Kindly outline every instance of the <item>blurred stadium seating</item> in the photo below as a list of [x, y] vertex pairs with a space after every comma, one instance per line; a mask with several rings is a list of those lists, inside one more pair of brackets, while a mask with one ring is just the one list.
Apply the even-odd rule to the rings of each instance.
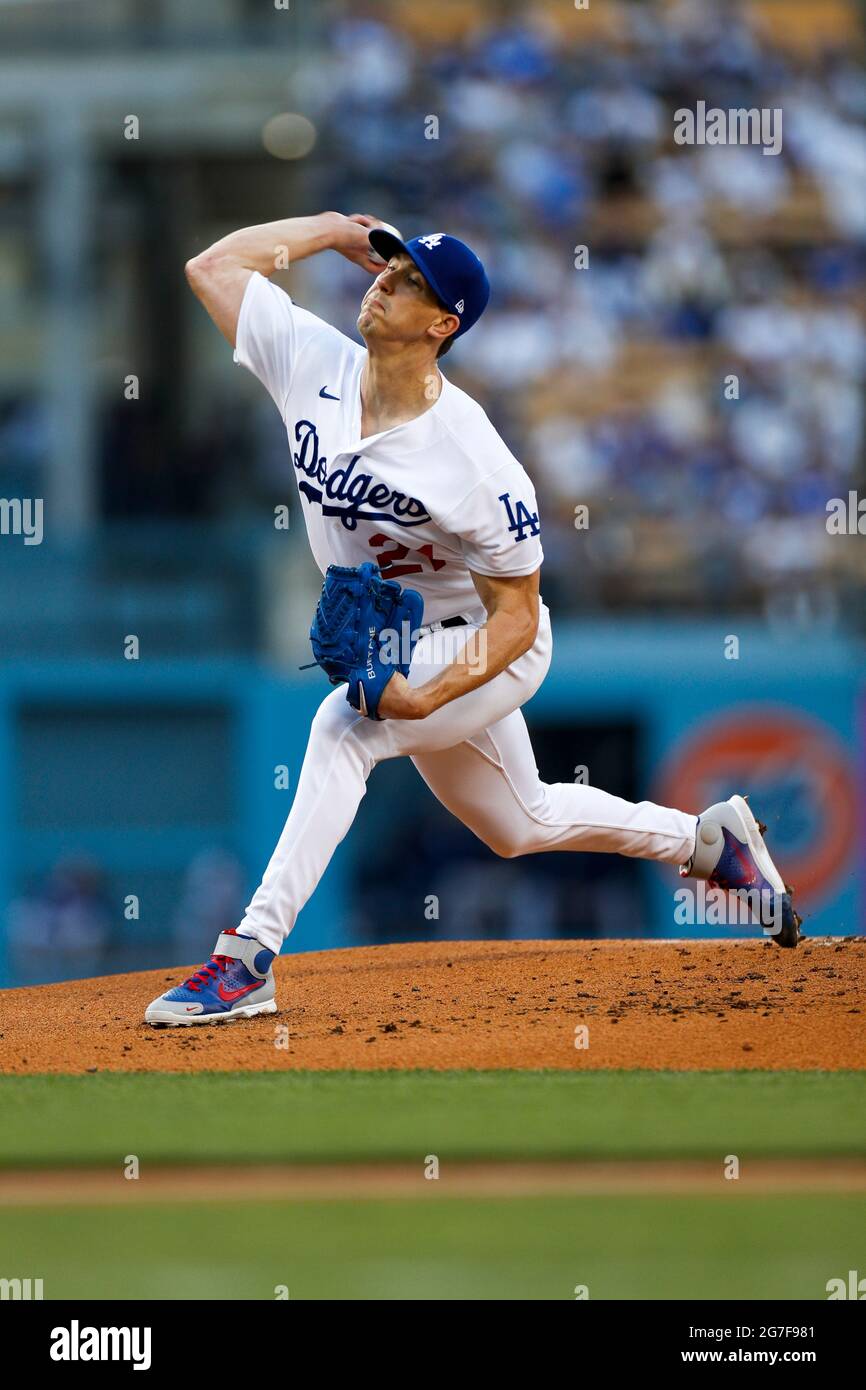
[[[5, 303], [1, 444], [3, 488], [73, 471], [81, 484], [70, 507], [101, 519], [260, 520], [285, 489], [279, 423], [247, 382], [224, 395], [231, 362], [182, 284], [183, 259], [232, 225], [325, 205], [376, 211], [411, 231], [446, 225], [479, 246], [489, 263], [495, 293], [487, 318], [448, 362], [454, 378], [482, 399], [538, 480], [546, 515], [548, 591], [561, 609], [731, 606], [789, 616], [797, 590], [824, 624], [864, 582], [863, 547], [834, 544], [813, 518], [858, 480], [863, 455], [865, 158], [860, 13], [851, 3], [613, 4], [576, 13], [564, 4], [422, 3], [298, 6], [304, 21], [256, 4], [187, 4], [161, 6], [161, 23], [139, 4], [4, 6], [7, 62], [21, 49], [18, 79], [2, 101], [7, 120], [0, 282]], [[670, 112], [703, 99], [714, 106], [782, 106], [785, 118], [783, 152], [767, 159], [758, 148], [676, 148]], [[292, 282], [294, 293], [351, 332], [362, 274], [327, 257]], [[307, 159], [274, 159], [261, 147], [261, 126], [288, 99], [313, 120], [318, 140]], [[81, 167], [62, 189], [51, 184], [52, 122], [74, 107], [80, 129], [66, 151]], [[54, 327], [70, 349], [83, 335], [94, 356], [62, 363], [63, 382], [45, 383]], [[125, 68], [140, 138], [124, 140], [117, 90]], [[590, 506], [591, 528], [584, 545], [574, 537], [574, 506]], [[128, 371], [140, 376], [141, 399], [132, 405], [117, 389]], [[181, 85], [155, 57], [166, 53], [189, 77]], [[574, 269], [574, 244], [589, 247], [590, 272]], [[740, 378], [739, 400], [724, 398], [729, 373]], [[183, 557], [187, 547], [167, 533], [166, 548]], [[438, 118], [438, 139], [425, 138], [428, 115]], [[229, 50], [238, 80], [223, 86]], [[42, 98], [53, 70], [58, 79], [52, 102]]]

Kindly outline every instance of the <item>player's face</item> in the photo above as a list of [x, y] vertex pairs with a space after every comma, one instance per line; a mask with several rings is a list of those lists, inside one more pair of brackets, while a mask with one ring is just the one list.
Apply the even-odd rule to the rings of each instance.
[[[407, 255], [399, 254], [391, 258], [364, 296], [357, 322], [359, 330], [367, 343], [386, 342], [413, 343], [425, 338], [432, 325], [447, 325], [452, 318], [456, 327], [456, 318], [441, 308], [426, 279]], [[442, 339], [430, 334], [430, 347], [437, 348]]]

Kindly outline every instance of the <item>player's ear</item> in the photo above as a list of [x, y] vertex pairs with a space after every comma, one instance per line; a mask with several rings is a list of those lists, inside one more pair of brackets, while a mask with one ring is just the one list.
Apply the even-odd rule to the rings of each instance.
[[435, 338], [437, 348], [441, 346], [441, 342], [456, 332], [460, 324], [459, 317], [449, 312], [445, 312], [430, 327], [427, 332]]

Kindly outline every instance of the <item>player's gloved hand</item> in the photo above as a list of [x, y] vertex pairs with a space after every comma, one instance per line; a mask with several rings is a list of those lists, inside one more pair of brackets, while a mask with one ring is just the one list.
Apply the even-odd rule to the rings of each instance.
[[396, 582], [383, 580], [376, 564], [366, 562], [358, 567], [329, 566], [310, 632], [311, 643], [316, 662], [325, 670], [332, 684], [348, 683], [347, 702], [369, 718], [378, 719], [378, 707], [382, 692], [395, 671], [407, 676], [423, 613], [423, 598], [415, 590], [401, 588]]

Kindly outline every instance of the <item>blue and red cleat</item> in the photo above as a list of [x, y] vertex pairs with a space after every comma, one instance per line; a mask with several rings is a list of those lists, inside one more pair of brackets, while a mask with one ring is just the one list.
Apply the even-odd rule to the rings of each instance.
[[753, 917], [780, 947], [795, 948], [800, 940], [800, 918], [793, 906], [793, 890], [784, 883], [764, 843], [763, 835], [765, 828], [753, 815], [744, 797], [734, 796], [724, 802], [713, 805], [698, 818], [695, 852], [688, 864], [680, 868], [680, 874], [707, 880], [711, 886], [734, 892], [747, 902]]
[[188, 1025], [228, 1021], [236, 1018], [276, 1012], [275, 987], [272, 965], [274, 953], [252, 938], [242, 936], [233, 929], [220, 934], [211, 959], [184, 982], [153, 1001], [145, 1010], [145, 1021], [154, 1026]]

